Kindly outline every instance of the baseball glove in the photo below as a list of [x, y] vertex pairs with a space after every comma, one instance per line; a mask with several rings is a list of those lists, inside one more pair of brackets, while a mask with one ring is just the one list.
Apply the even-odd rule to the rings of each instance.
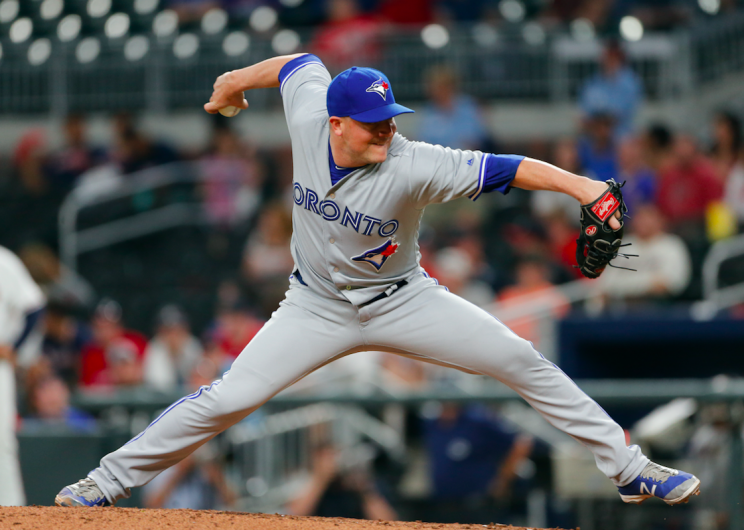
[[621, 188], [624, 184], [619, 184], [612, 179], [606, 181], [608, 188], [601, 196], [591, 203], [581, 206], [581, 230], [577, 243], [576, 258], [579, 269], [584, 276], [593, 279], [599, 277], [607, 265], [614, 266], [609, 262], [618, 256], [627, 257], [632, 255], [618, 253], [620, 248], [628, 245], [622, 245], [623, 227], [623, 219], [619, 219], [621, 227], [614, 231], [609, 224], [609, 220], [618, 210], [623, 217], [627, 212], [627, 208], [622, 197]]

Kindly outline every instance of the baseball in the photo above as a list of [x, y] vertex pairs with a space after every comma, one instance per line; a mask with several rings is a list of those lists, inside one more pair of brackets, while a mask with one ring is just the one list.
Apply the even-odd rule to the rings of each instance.
[[223, 108], [219, 109], [219, 113], [224, 116], [227, 117], [233, 117], [237, 115], [240, 111], [241, 110], [239, 107], [233, 106], [228, 106]]

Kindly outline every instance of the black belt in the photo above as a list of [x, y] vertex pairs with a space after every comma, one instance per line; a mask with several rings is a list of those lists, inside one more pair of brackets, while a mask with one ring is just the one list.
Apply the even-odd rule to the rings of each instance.
[[364, 307], [382, 299], [386, 298], [392, 295], [396, 291], [409, 283], [405, 280], [401, 280], [392, 285], [382, 293], [378, 295], [370, 300], [357, 306], [360, 308]]
[[[376, 296], [368, 301], [363, 303], [358, 306], [359, 308], [364, 307], [382, 299], [386, 298], [390, 296], [396, 291], [409, 283], [405, 280], [401, 280], [392, 285], [382, 293]], [[307, 286], [307, 285], [303, 280], [299, 269], [296, 269], [293, 274], [301, 284]]]

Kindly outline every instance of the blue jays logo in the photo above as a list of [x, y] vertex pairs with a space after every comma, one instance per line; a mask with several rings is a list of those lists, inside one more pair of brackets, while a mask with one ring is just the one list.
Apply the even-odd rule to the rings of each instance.
[[389, 88], [389, 84], [380, 77], [378, 80], [373, 83], [370, 87], [366, 89], [366, 92], [372, 92], [376, 93], [381, 96], [386, 101], [386, 95]]
[[394, 236], [389, 238], [384, 244], [366, 251], [360, 255], [350, 258], [354, 261], [365, 262], [371, 265], [379, 272], [389, 257], [396, 253], [399, 246]]

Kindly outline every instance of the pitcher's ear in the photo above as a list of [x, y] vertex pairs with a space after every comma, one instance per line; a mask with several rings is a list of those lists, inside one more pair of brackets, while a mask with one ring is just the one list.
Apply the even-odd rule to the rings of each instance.
[[343, 131], [343, 119], [332, 115], [329, 119], [330, 128], [332, 132], [338, 136], [341, 136]]

